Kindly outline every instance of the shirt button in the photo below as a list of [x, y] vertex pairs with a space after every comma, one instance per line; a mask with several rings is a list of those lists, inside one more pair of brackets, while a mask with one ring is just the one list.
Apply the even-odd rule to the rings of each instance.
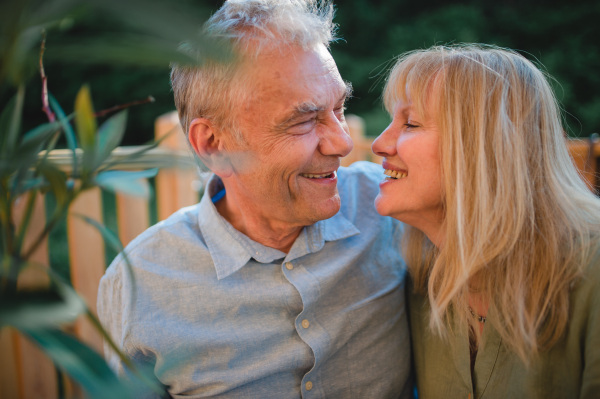
[[313, 383], [310, 381], [308, 381], [305, 385], [306, 390], [309, 391], [313, 388]]
[[310, 324], [308, 320], [304, 319], [301, 323], [302, 327], [306, 329], [307, 328], [308, 328]]
[[288, 270], [292, 270], [294, 266], [293, 265], [291, 262], [286, 262], [285, 266]]

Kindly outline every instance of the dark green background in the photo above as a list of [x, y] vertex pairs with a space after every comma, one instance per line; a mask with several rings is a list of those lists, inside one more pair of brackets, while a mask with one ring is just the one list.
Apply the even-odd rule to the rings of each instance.
[[[516, 49], [536, 62], [554, 78], [553, 85], [563, 107], [570, 136], [587, 136], [600, 130], [600, 55], [598, 43], [600, 39], [600, 2], [589, 0], [571, 2], [523, 0], [517, 1], [456, 1], [352, 0], [335, 2], [337, 10], [335, 20], [339, 25], [339, 35], [342, 39], [332, 45], [332, 52], [344, 79], [351, 81], [354, 87], [354, 98], [349, 102], [348, 111], [366, 118], [368, 135], [376, 135], [390, 122], [380, 103], [381, 81], [394, 57], [405, 51], [437, 44], [469, 42], [489, 43]], [[162, 67], [138, 65], [134, 66], [99, 65], [85, 62], [63, 62], [60, 57], [53, 57], [53, 45], [69, 38], [101, 37], [98, 32], [108, 32], [119, 29], [120, 23], [110, 14], [84, 13], [73, 17], [71, 25], [66, 28], [50, 30], [47, 37], [46, 70], [49, 81], [49, 88], [68, 113], [72, 111], [75, 95], [84, 82], [90, 85], [95, 106], [99, 110], [153, 95], [156, 103], [130, 108], [127, 134], [123, 144], [140, 144], [152, 139], [154, 121], [157, 116], [174, 109], [169, 83], [169, 70], [166, 64]], [[25, 129], [45, 121], [40, 104], [40, 80], [34, 75], [27, 87]], [[176, 11], [179, 4], [192, 5], [197, 11], [198, 24], [223, 1], [194, 0], [168, 2]], [[0, 104], [6, 103], [11, 90], [4, 90], [0, 95]], [[164, 20], [165, 24], [177, 27], [178, 20]], [[133, 20], [137, 15], [128, 15]]]

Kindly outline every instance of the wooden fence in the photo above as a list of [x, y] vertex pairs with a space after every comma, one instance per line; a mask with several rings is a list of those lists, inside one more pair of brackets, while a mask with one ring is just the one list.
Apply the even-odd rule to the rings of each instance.
[[[132, 170], [159, 167], [159, 173], [153, 181], [154, 193], [148, 201], [120, 194], [114, 195], [95, 189], [88, 192], [73, 204], [70, 214], [82, 214], [104, 223], [116, 232], [124, 245], [152, 224], [167, 217], [179, 208], [196, 203], [199, 198], [198, 190], [202, 185], [194, 162], [178, 124], [177, 114], [173, 112], [157, 118], [154, 135], [158, 139], [169, 133], [174, 132], [156, 148], [134, 162], [121, 163], [118, 168]], [[0, 399], [55, 399], [61, 396], [70, 397], [77, 393], [77, 389], [58, 373], [51, 362], [38, 348], [11, 328], [0, 330]], [[34, 255], [33, 260], [44, 265], [59, 262], [76, 290], [80, 293], [95, 313], [98, 282], [115, 254], [106, 250], [98, 232], [78, 218], [69, 215], [63, 233], [65, 238], [45, 243]], [[599, 178], [596, 174], [600, 157], [600, 142], [592, 146], [585, 140], [570, 140], [569, 145], [574, 161], [591, 187], [598, 186]], [[380, 162], [380, 158], [371, 154], [371, 139], [364, 137], [364, 125], [362, 119], [349, 114], [347, 118], [355, 148], [342, 162], [343, 166], [364, 159]], [[87, 321], [82, 318], [67, 329], [98, 351], [102, 351], [102, 339]], [[44, 199], [35, 208], [29, 233], [30, 238], [42, 229], [46, 220]], [[68, 168], [68, 157], [58, 151], [53, 153], [54, 160]], [[131, 152], [132, 148], [118, 148], [113, 155], [117, 159]], [[34, 276], [23, 276], [18, 284], [27, 285]], [[15, 209], [16, 219], [20, 218], [22, 209]]]

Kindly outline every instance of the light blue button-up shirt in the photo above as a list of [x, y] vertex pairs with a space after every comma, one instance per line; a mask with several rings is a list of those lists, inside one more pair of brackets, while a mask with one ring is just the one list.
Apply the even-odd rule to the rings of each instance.
[[[410, 398], [410, 346], [405, 308], [404, 284], [405, 266], [399, 254], [399, 243], [402, 227], [396, 220], [379, 216], [374, 209], [373, 202], [383, 175], [380, 165], [361, 162], [338, 171], [341, 209], [334, 217], [304, 228], [287, 254], [255, 242], [234, 228], [218, 213], [211, 199], [222, 187], [220, 180], [214, 176], [201, 202], [178, 212], [140, 235], [125, 249], [134, 268], [135, 280], [131, 278], [121, 256], [116, 258], [101, 281], [98, 300], [98, 310], [101, 321], [119, 346], [138, 363], [151, 366], [156, 376], [173, 397], [212, 398]], [[121, 374], [129, 373], [114, 352], [105, 348], [110, 365]], [[136, 295], [131, 299], [134, 283]]]

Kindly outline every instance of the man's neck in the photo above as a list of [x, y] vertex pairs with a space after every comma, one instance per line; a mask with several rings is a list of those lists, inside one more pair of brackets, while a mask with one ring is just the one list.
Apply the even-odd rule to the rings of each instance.
[[287, 225], [283, 222], [274, 221], [252, 209], [246, 209], [238, 204], [243, 202], [234, 201], [226, 197], [215, 203], [216, 208], [220, 215], [224, 217], [234, 228], [243, 233], [253, 240], [265, 246], [270, 247], [288, 253], [296, 239], [302, 230], [303, 226], [291, 226]]

